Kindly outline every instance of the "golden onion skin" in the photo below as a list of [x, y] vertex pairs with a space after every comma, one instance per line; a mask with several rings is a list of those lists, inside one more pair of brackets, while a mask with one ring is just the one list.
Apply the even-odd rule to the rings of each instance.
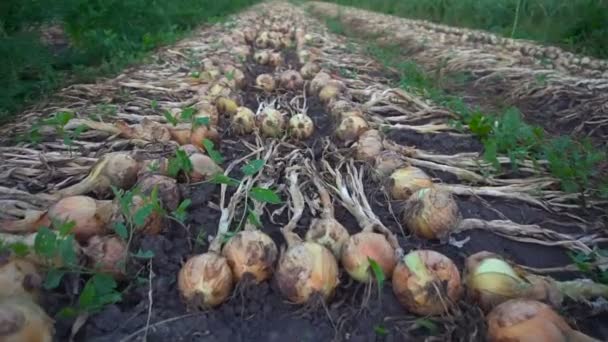
[[395, 200], [406, 200], [415, 192], [424, 188], [429, 188], [433, 186], [433, 183], [430, 177], [421, 169], [411, 166], [407, 166], [398, 169], [392, 172], [389, 179], [389, 186], [392, 198]]
[[314, 219], [311, 224], [306, 234], [305, 239], [308, 241], [314, 242], [324, 246], [330, 250], [336, 258], [340, 258], [342, 249], [349, 238], [349, 234], [345, 227], [333, 218], [323, 218], [319, 219]]
[[420, 238], [444, 240], [457, 225], [460, 219], [460, 214], [457, 203], [449, 192], [434, 187], [421, 189], [414, 193], [406, 202], [404, 210], [404, 222], [410, 231]]
[[386, 279], [390, 279], [397, 262], [395, 258], [395, 251], [384, 235], [372, 232], [361, 232], [351, 236], [343, 246], [340, 260], [344, 268], [352, 278], [360, 282], [365, 283], [373, 279], [369, 259], [374, 260], [382, 269]]
[[173, 211], [178, 207], [181, 201], [181, 193], [176, 180], [167, 176], [155, 174], [148, 174], [142, 177], [141, 177], [136, 186], [144, 196], [149, 196], [156, 187], [157, 189], [159, 199], [163, 207], [168, 210]]
[[332, 297], [338, 284], [338, 276], [339, 274], [337, 262], [330, 250], [316, 243], [310, 242], [302, 242], [291, 247], [281, 256], [276, 273], [277, 284], [282, 294], [290, 301], [297, 304], [305, 304], [317, 294], [326, 301]]
[[340, 124], [336, 130], [336, 136], [340, 139], [345, 142], [351, 142], [357, 140], [363, 133], [369, 129], [369, 125], [365, 119], [359, 116], [348, 116], [341, 120]]
[[278, 255], [278, 251], [275, 243], [268, 235], [258, 230], [245, 230], [238, 233], [230, 239], [224, 246], [222, 252], [232, 270], [235, 281], [238, 282], [247, 274], [253, 277], [256, 283], [262, 282], [270, 278], [273, 272], [273, 267]]
[[187, 260], [181, 269], [178, 275], [178, 287], [182, 298], [189, 306], [203, 308], [214, 307], [224, 302], [229, 296], [233, 287], [233, 275], [226, 258], [213, 252], [209, 252], [204, 254], [196, 255]]
[[269, 137], [278, 137], [282, 136], [285, 126], [285, 121], [282, 113], [274, 109], [266, 108], [257, 118], [257, 125], [264, 136]]
[[[458, 301], [463, 291], [459, 272], [452, 260], [440, 253], [430, 250], [417, 250], [409, 253], [403, 257], [394, 270], [392, 282], [394, 292], [399, 302], [409, 311], [421, 315], [439, 315], [446, 312], [450, 304]], [[443, 292], [437, 294], [437, 289]]]
[[314, 124], [311, 118], [305, 114], [301, 113], [295, 115], [290, 118], [289, 123], [289, 131], [291, 136], [296, 139], [303, 140], [309, 138], [314, 132]]
[[75, 225], [72, 230], [77, 240], [84, 241], [92, 236], [104, 234], [108, 231], [108, 225], [113, 213], [111, 209], [111, 203], [103, 201], [97, 201], [90, 197], [86, 196], [70, 196], [62, 199], [49, 208], [48, 215], [51, 221], [64, 222], [74, 221]]
[[238, 134], [242, 135], [251, 133], [255, 128], [255, 115], [249, 108], [243, 107], [239, 107], [232, 119], [232, 129]]
[[362, 161], [373, 163], [376, 157], [382, 152], [383, 148], [382, 142], [382, 138], [379, 131], [375, 130], [368, 130], [362, 134], [359, 138], [356, 149], [356, 159]]
[[599, 341], [572, 329], [564, 319], [559, 315], [549, 306], [541, 302], [530, 300], [514, 299], [505, 302], [499, 305], [490, 312], [486, 319], [488, 326], [487, 341], [492, 342], [587, 342]]
[[43, 279], [36, 266], [31, 262], [25, 259], [13, 258], [7, 255], [0, 255], [0, 297], [10, 297], [19, 296], [26, 297], [34, 302], [38, 300]]
[[406, 163], [405, 159], [398, 153], [394, 151], [388, 150], [384, 150], [375, 156], [375, 167], [374, 169], [377, 175], [377, 179], [382, 181], [391, 175], [396, 170], [400, 168], [405, 167]]
[[44, 311], [44, 310], [27, 298], [16, 296], [14, 297], [7, 297], [0, 299], [0, 341], [5, 342], [52, 342], [54, 333], [53, 321]]

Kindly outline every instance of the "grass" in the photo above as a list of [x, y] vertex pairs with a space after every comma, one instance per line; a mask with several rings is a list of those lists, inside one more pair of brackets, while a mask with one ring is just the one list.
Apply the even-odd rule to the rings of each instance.
[[[141, 59], [146, 53], [157, 47], [174, 41], [201, 23], [214, 21], [254, 3], [259, 0], [233, 0], [229, 1], [195, 0], [156, 1], [144, 0], [67, 0], [50, 2], [34, 0], [3, 0], [0, 4], [0, 123], [10, 119], [27, 104], [69, 82], [87, 81], [99, 76], [112, 74]], [[69, 39], [69, 46], [59, 45], [44, 45], [41, 41], [38, 26], [54, 22], [61, 26]]]
[[[478, 108], [467, 106], [459, 96], [447, 94], [440, 87], [446, 81], [437, 75], [430, 75], [414, 62], [404, 59], [400, 47], [371, 44], [367, 44], [367, 53], [382, 64], [397, 72], [396, 85], [400, 87], [448, 108], [460, 117], [451, 123], [457, 128], [467, 126], [469, 132], [484, 144], [484, 159], [493, 164], [496, 172], [511, 170], [500, 170], [498, 156], [507, 155], [511, 160], [515, 172], [519, 162], [527, 159], [532, 161], [547, 160], [550, 173], [560, 181], [562, 190], [571, 193], [579, 193], [581, 200], [585, 201], [585, 193], [600, 197], [608, 198], [608, 179], [600, 170], [602, 164], [608, 161], [608, 152], [596, 149], [587, 139], [577, 141], [568, 136], [549, 137], [541, 127], [525, 123], [518, 109], [511, 107], [495, 113], [490, 113]], [[325, 18], [328, 27], [333, 33], [351, 35], [348, 29], [342, 25], [338, 18]], [[461, 75], [443, 76], [452, 77], [458, 82]]]
[[601, 0], [441, 0], [329, 0], [335, 3], [362, 8], [403, 17], [429, 20], [435, 22], [454, 26], [486, 30], [508, 37], [529, 39], [560, 46], [572, 51], [608, 59], [608, 2]]

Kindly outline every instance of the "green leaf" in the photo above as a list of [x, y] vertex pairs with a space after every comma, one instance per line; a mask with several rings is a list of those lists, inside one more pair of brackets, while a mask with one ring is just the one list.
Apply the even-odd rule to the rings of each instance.
[[226, 243], [227, 242], [233, 237], [237, 234], [236, 233], [231, 231], [227, 231], [229, 232], [224, 233], [221, 238], [222, 238], [222, 243]]
[[206, 116], [202, 116], [204, 117], [199, 117], [195, 118], [194, 123], [193, 122], [194, 127], [205, 126], [209, 127], [210, 123], [210, 118]]
[[76, 225], [76, 221], [65, 221], [61, 222], [59, 221], [53, 220], [53, 225], [59, 233], [60, 236], [64, 237], [70, 234], [73, 229], [74, 229]]
[[374, 326], [374, 331], [377, 335], [382, 336], [386, 336], [388, 333], [387, 329], [382, 325], [380, 324]]
[[174, 126], [178, 126], [176, 125], [180, 122], [168, 111], [165, 111], [164, 114], [164, 116], [168, 122], [172, 124]]
[[65, 126], [70, 120], [74, 118], [74, 114], [70, 112], [67, 112], [63, 111], [65, 112], [60, 112], [55, 114], [54, 120], [54, 124], [61, 127]]
[[57, 252], [57, 237], [55, 233], [46, 227], [41, 227], [38, 231], [35, 238], [34, 247], [36, 254], [49, 258], [51, 258], [55, 256]]
[[180, 115], [180, 118], [182, 122], [191, 122], [192, 120], [192, 118], [195, 112], [195, 109], [191, 107], [186, 107], [188, 108], [183, 109]]
[[238, 186], [240, 182], [240, 181], [233, 178], [227, 176], [221, 173], [219, 173], [215, 175], [209, 180], [210, 183], [215, 184], [225, 184], [231, 186]]
[[252, 198], [258, 201], [263, 202], [274, 204], [281, 204], [282, 202], [280, 198], [273, 190], [258, 187], [254, 187], [250, 190], [249, 194]]
[[66, 272], [64, 271], [51, 268], [47, 273], [45, 280], [43, 284], [44, 288], [48, 290], [51, 290], [57, 288]]
[[97, 275], [95, 275], [88, 280], [79, 296], [78, 301], [78, 306], [83, 309], [87, 310], [94, 306], [95, 300], [97, 293], [94, 285], [93, 280]]
[[112, 293], [117, 286], [117, 284], [113, 277], [109, 275], [100, 273], [94, 275], [91, 279], [95, 287], [96, 293], [105, 294]]
[[142, 207], [137, 210], [133, 216], [133, 220], [134, 224], [138, 227], [142, 227], [146, 222], [146, 221], [154, 211], [154, 205], [149, 203]]
[[428, 331], [430, 335], [437, 335], [439, 332], [439, 328], [435, 322], [429, 319], [424, 318], [420, 318], [416, 320], [415, 319], [415, 323], [420, 326], [424, 328]]
[[77, 316], [78, 315], [78, 311], [76, 308], [72, 307], [65, 307], [61, 309], [57, 314], [58, 317], [66, 319], [71, 319]]
[[184, 199], [180, 204], [176, 210], [174, 210], [172, 214], [174, 218], [183, 223], [185, 220], [187, 216], [187, 210], [188, 208], [191, 204], [192, 203], [190, 199]]
[[368, 257], [368, 261], [369, 263], [375, 278], [378, 285], [379, 291], [383, 288], [385, 280], [386, 280], [384, 272], [380, 265], [374, 260], [373, 259]]
[[223, 157], [219, 151], [215, 150], [215, 144], [210, 140], [206, 138], [203, 141], [203, 145], [206, 151], [209, 156], [215, 163], [219, 165], [223, 163], [224, 160]]
[[75, 244], [74, 236], [71, 235], [59, 241], [58, 248], [61, 259], [66, 265], [75, 265], [77, 262], [77, 256], [76, 252], [74, 248]]
[[260, 159], [256, 159], [241, 167], [241, 170], [245, 176], [252, 176], [258, 172], [264, 167], [265, 161]]
[[127, 239], [129, 234], [128, 231], [127, 227], [124, 222], [115, 222], [113, 227], [115, 232], [118, 236], [124, 240], [126, 240]]
[[151, 108], [154, 110], [156, 110], [158, 107], [158, 102], [156, 100], [152, 100], [150, 106], [151, 104]]
[[138, 252], [131, 255], [135, 258], [142, 259], [151, 259], [155, 256], [154, 252], [150, 250], [146, 250], [144, 251], [140, 249], [137, 251]]
[[262, 225], [260, 218], [254, 211], [249, 208], [248, 209], [248, 217], [247, 215], [248, 222], [257, 227], [261, 227]]
[[7, 247], [18, 257], [23, 257], [27, 256], [30, 252], [29, 246], [26, 244], [22, 242], [16, 242], [11, 244]]

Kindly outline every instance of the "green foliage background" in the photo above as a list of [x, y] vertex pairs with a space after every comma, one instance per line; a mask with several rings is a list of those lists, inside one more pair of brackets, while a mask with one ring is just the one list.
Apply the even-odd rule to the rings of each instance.
[[[217, 20], [224, 16], [254, 3], [259, 0], [232, 0], [228, 1], [208, 0], [1, 0], [0, 5], [0, 122], [9, 118], [27, 103], [65, 83], [67, 76], [81, 80], [117, 71], [142, 57], [143, 53], [163, 44], [174, 41], [190, 29], [204, 22]], [[71, 44], [52, 51], [41, 43], [39, 35], [34, 28], [41, 23], [58, 22], [68, 34]]]

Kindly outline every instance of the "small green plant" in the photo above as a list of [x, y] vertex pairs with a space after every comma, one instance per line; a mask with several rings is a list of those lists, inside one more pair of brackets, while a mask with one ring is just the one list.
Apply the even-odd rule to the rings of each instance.
[[193, 169], [192, 163], [189, 158], [188, 154], [182, 149], [177, 149], [174, 156], [169, 159], [168, 163], [167, 172], [170, 177], [174, 178], [178, 176], [181, 172], [188, 173], [192, 171]]
[[578, 270], [588, 275], [592, 279], [603, 284], [608, 284], [608, 270], [607, 270], [596, 265], [596, 262], [600, 260], [605, 260], [608, 256], [608, 250], [603, 249], [599, 249], [591, 253], [586, 254], [581, 252], [577, 253], [569, 252], [567, 253], [578, 269]]

